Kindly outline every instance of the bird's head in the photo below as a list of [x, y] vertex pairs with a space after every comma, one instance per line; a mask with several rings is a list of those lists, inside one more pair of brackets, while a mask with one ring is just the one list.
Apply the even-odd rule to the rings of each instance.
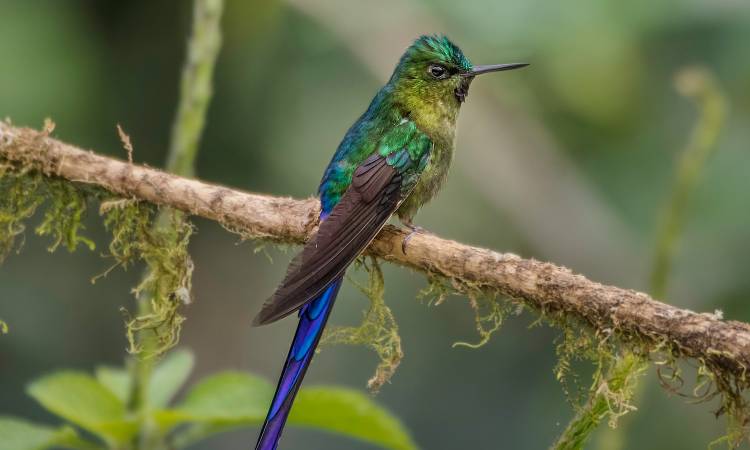
[[485, 73], [508, 70], [524, 67], [527, 63], [516, 63], [481, 66], [473, 66], [460, 49], [445, 36], [420, 36], [403, 54], [389, 82], [396, 92], [407, 101], [438, 105], [458, 110], [458, 106], [466, 100], [470, 83], [477, 76]]

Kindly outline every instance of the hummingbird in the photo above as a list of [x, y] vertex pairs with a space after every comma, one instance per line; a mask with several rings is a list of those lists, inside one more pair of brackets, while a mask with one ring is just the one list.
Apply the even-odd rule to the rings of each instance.
[[519, 63], [473, 66], [454, 43], [443, 35], [424, 35], [416, 39], [402, 55], [390, 79], [377, 93], [366, 110], [346, 133], [325, 170], [318, 190], [321, 206], [319, 229], [290, 264], [285, 277], [275, 292], [263, 305], [253, 324], [257, 326], [271, 323], [298, 311], [299, 322], [272, 401], [256, 445], [256, 450], [276, 449], [293, 402], [316, 348], [333, 306], [347, 268], [375, 237], [391, 216], [396, 215], [411, 232], [401, 244], [405, 252], [409, 237], [422, 230], [413, 224], [413, 219], [420, 207], [433, 198], [445, 182], [454, 153], [456, 122], [461, 105], [466, 101], [470, 85], [477, 75], [520, 68], [529, 64]]

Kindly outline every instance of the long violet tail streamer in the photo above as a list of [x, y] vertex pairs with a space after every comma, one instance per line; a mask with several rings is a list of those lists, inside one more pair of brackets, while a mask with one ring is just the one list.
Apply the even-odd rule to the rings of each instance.
[[299, 323], [291, 347], [281, 374], [273, 400], [256, 445], [256, 450], [275, 450], [277, 446], [287, 418], [297, 392], [311, 361], [316, 348], [331, 311], [343, 279], [338, 277], [319, 296], [301, 308], [299, 315]]

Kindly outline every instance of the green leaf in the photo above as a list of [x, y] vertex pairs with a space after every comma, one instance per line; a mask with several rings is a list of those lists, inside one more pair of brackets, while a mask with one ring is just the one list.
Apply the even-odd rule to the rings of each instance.
[[70, 426], [65, 426], [60, 431], [60, 435], [57, 440], [55, 448], [60, 447], [78, 450], [106, 450], [105, 446], [101, 444], [93, 443], [83, 438], [77, 433], [75, 429]]
[[[194, 363], [194, 356], [189, 350], [179, 349], [168, 354], [156, 367], [150, 379], [148, 397], [152, 406], [158, 408], [166, 406], [185, 382], [192, 370]], [[127, 403], [129, 397], [131, 393], [132, 381], [130, 373], [125, 369], [107, 366], [101, 366], [96, 369], [96, 377], [99, 382], [115, 394], [123, 403]]]
[[255, 423], [261, 422], [265, 418], [266, 410], [273, 395], [273, 388], [266, 380], [254, 375], [238, 372], [224, 372], [205, 379], [193, 387], [175, 410], [180, 415], [190, 421], [197, 422], [232, 422]]
[[[260, 424], [265, 417], [266, 410], [273, 394], [273, 388], [268, 382], [261, 378], [247, 373], [228, 371], [205, 378], [190, 389], [185, 398], [175, 409], [157, 411], [154, 415], [155, 421], [164, 432], [178, 424], [187, 422], [206, 425], [208, 431], [182, 433], [192, 437], [183, 439], [190, 443], [200, 438], [191, 436], [215, 434], [227, 428], [250, 424]], [[216, 432], [217, 427], [222, 429]]]
[[96, 368], [95, 374], [97, 381], [116, 395], [123, 404], [127, 403], [131, 390], [132, 383], [130, 375], [127, 370], [117, 367], [105, 366], [101, 366]]
[[135, 423], [131, 420], [126, 419], [124, 403], [110, 390], [87, 374], [67, 371], [54, 373], [44, 377], [28, 385], [28, 393], [36, 400], [51, 412], [100, 436], [109, 442], [126, 442], [133, 436], [136, 430]]
[[169, 353], [155, 369], [151, 378], [149, 386], [149, 397], [150, 403], [153, 407], [158, 408], [166, 406], [183, 385], [189, 376], [194, 366], [194, 356], [189, 350], [183, 349], [179, 349]]
[[[226, 372], [207, 378], [191, 389], [184, 401], [173, 410], [159, 411], [156, 421], [166, 428], [185, 422], [195, 424], [176, 436], [174, 441], [180, 448], [213, 434], [236, 427], [261, 424], [265, 416], [273, 394], [273, 386], [257, 376], [236, 372]], [[290, 415], [289, 424], [314, 428], [344, 435], [396, 450], [409, 450], [417, 448], [401, 423], [385, 409], [379, 406], [367, 396], [355, 390], [331, 387], [303, 388], [300, 392]]]
[[59, 428], [36, 424], [24, 420], [11, 417], [0, 417], [0, 450], [41, 450], [56, 446], [60, 446], [73, 449], [92, 450], [99, 450], [104, 448], [81, 438], [73, 428], [67, 426]]
[[34, 450], [47, 448], [53, 445], [56, 441], [59, 430], [48, 426], [39, 425], [19, 419], [8, 417], [0, 417], [0, 450]]
[[337, 387], [315, 387], [301, 389], [290, 414], [289, 424], [316, 428], [345, 435], [395, 450], [410, 450], [418, 448], [400, 421], [387, 410], [374, 402], [371, 398], [356, 390]]

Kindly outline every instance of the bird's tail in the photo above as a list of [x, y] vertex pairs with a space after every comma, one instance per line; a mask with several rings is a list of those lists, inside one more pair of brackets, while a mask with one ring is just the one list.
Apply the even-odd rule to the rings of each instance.
[[296, 394], [311, 360], [324, 328], [342, 282], [342, 278], [336, 278], [319, 296], [302, 307], [299, 314], [299, 322], [295, 336], [279, 380], [278, 385], [258, 440], [255, 450], [276, 450], [279, 440]]

